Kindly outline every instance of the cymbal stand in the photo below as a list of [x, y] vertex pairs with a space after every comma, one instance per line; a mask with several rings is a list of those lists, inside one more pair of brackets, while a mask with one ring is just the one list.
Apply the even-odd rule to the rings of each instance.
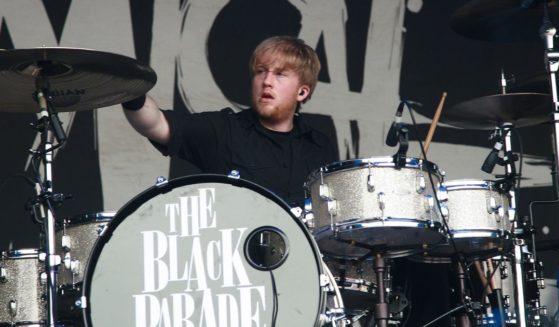
[[[52, 171], [53, 151], [63, 145], [66, 137], [57, 116], [57, 113], [49, 106], [48, 79], [44, 74], [43, 67], [37, 70], [36, 79], [36, 98], [39, 105], [41, 117], [34, 126], [38, 129], [40, 133], [41, 141], [38, 150], [32, 150], [33, 156], [41, 160], [43, 167], [43, 177], [40, 176], [40, 172], [37, 171], [37, 181], [40, 191], [37, 202], [42, 206], [41, 214], [41, 218], [44, 222], [44, 233], [46, 234], [44, 240], [45, 260], [47, 275], [47, 326], [51, 327], [56, 326], [57, 290], [57, 267], [60, 263], [61, 259], [55, 252], [55, 222], [54, 211], [55, 203], [63, 201], [63, 196], [53, 193], [52, 183], [53, 177]], [[52, 144], [53, 135], [58, 141], [57, 145]]]
[[553, 103], [553, 141], [554, 163], [552, 175], [553, 177], [553, 184], [556, 198], [559, 198], [559, 177], [557, 173], [559, 166], [559, 141], [558, 137], [559, 127], [559, 99], [557, 89], [556, 73], [557, 73], [559, 66], [559, 52], [554, 49], [554, 38], [556, 34], [556, 29], [549, 20], [547, 8], [547, 2], [544, 2], [544, 13], [545, 13], [543, 25], [541, 27], [541, 36], [545, 41], [545, 46], [546, 48], [544, 61], [549, 74], [550, 89]]
[[515, 281], [515, 296], [518, 321], [518, 327], [527, 327], [524, 279], [524, 270], [522, 250], [524, 244], [524, 240], [516, 235], [516, 231], [521, 229], [520, 223], [516, 216], [516, 201], [515, 192], [516, 170], [514, 164], [515, 158], [512, 149], [511, 132], [513, 125], [509, 123], [504, 123], [499, 127], [503, 131], [504, 145], [504, 154], [503, 162], [505, 166], [505, 178], [509, 184], [507, 187], [510, 200], [509, 218], [513, 224], [515, 233], [514, 238], [513, 269]]

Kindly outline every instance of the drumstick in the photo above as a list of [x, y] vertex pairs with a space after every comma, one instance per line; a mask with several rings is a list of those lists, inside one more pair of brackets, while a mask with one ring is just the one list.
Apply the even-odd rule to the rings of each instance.
[[447, 92], [443, 92], [438, 106], [435, 113], [429, 130], [423, 148], [424, 150], [422, 154], [421, 157], [423, 160], [423, 153], [426, 155], [428, 151], [431, 142], [438, 122], [439, 120], [447, 94]]

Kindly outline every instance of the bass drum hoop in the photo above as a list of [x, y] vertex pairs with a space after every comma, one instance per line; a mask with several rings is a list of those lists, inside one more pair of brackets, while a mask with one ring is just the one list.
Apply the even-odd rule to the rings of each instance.
[[[114, 231], [126, 218], [132, 214], [147, 201], [159, 195], [164, 194], [178, 187], [196, 184], [209, 183], [227, 184], [241, 188], [246, 188], [255, 192], [272, 201], [281, 207], [298, 226], [302, 230], [314, 256], [316, 267], [320, 275], [324, 275], [324, 268], [322, 262], [321, 255], [312, 235], [301, 221], [294, 216], [289, 205], [276, 195], [265, 188], [253, 182], [239, 178], [233, 178], [225, 175], [213, 174], [199, 174], [197, 175], [186, 176], [160, 182], [140, 193], [127, 202], [123, 207], [118, 210], [103, 232], [99, 237], [93, 246], [84, 276], [83, 289], [83, 294], [87, 303], [82, 310], [82, 314], [85, 326], [92, 327], [91, 316], [91, 304], [89, 301], [91, 293], [91, 285], [97, 262], [105, 246], [110, 240]], [[315, 321], [317, 327], [322, 325], [322, 310], [326, 308], [326, 295], [322, 290], [320, 285], [319, 304]], [[318, 281], [321, 276], [317, 276]]]

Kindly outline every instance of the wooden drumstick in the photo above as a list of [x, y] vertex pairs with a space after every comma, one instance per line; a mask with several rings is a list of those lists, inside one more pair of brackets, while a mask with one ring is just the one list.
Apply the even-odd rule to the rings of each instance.
[[447, 92], [443, 92], [438, 106], [435, 113], [428, 132], [424, 145], [423, 150], [424, 150], [421, 156], [422, 160], [423, 158], [423, 153], [427, 154], [429, 147], [431, 142], [438, 122], [442, 111], [447, 94]]

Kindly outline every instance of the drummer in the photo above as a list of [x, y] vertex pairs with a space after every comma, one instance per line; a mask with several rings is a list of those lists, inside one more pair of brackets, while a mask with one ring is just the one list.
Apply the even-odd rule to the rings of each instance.
[[127, 119], [138, 132], [149, 139], [161, 153], [167, 156], [176, 156], [192, 163], [204, 173], [229, 174], [233, 171], [239, 172], [241, 178], [254, 182], [270, 190], [292, 206], [301, 205], [304, 199], [303, 184], [310, 172], [326, 164], [338, 160], [336, 149], [326, 135], [311, 126], [299, 112], [301, 105], [310, 99], [317, 84], [320, 63], [316, 52], [301, 40], [290, 36], [276, 36], [265, 40], [257, 46], [250, 59], [249, 66], [252, 78], [252, 108], [235, 113], [230, 107], [217, 111], [190, 114], [186, 112], [161, 110], [153, 98], [146, 95], [122, 104]]

